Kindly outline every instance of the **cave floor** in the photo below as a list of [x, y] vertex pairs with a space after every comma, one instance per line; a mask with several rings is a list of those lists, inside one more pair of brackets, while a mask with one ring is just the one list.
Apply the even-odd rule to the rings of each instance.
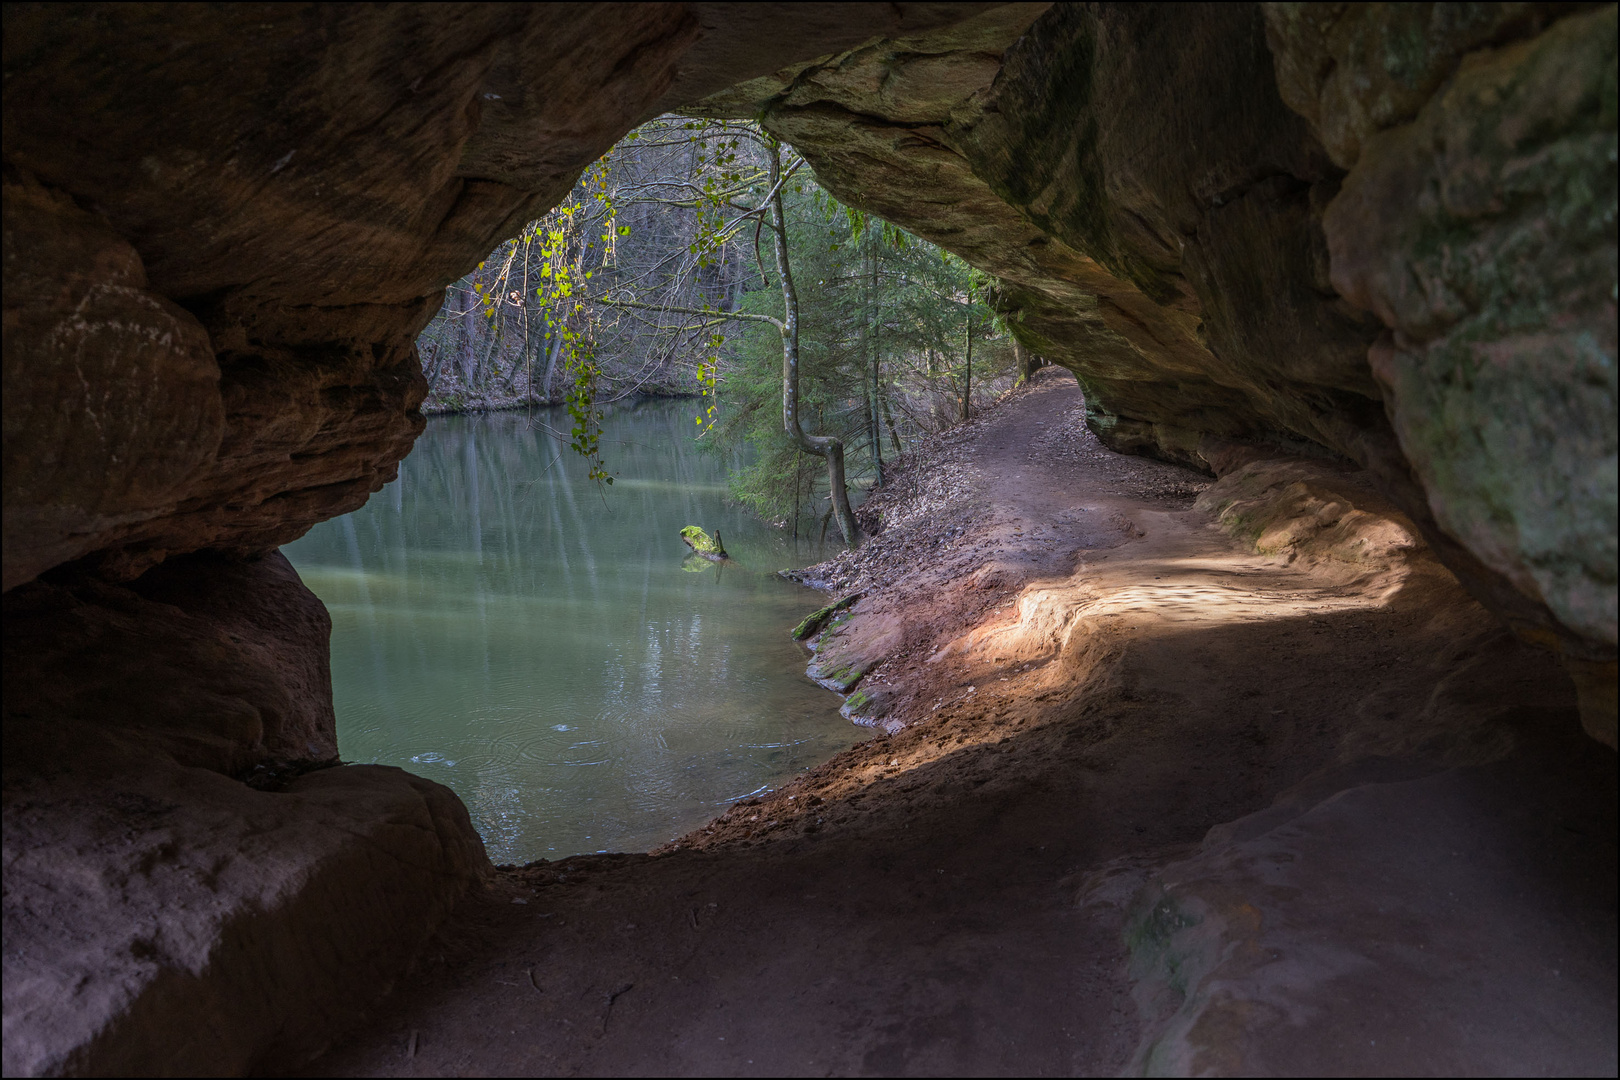
[[464, 901], [411, 979], [345, 1041], [309, 1066], [306, 1075], [1108, 1075], [1121, 1073], [1613, 1074], [1615, 1064], [1614, 753], [1582, 737], [1568, 680], [1551, 659], [1515, 643], [1421, 550], [1353, 564], [1296, 551], [1260, 556], [1191, 505], [1206, 480], [1182, 469], [1107, 453], [1078, 422], [1082, 399], [1068, 374], [1048, 369], [993, 411], [943, 438], [929, 464], [900, 472], [879, 533], [861, 552], [821, 567], [830, 588], [865, 592], [836, 647], [873, 665], [862, 686], [882, 689], [892, 732], [875, 737], [652, 855], [591, 856], [500, 870], [486, 894]]

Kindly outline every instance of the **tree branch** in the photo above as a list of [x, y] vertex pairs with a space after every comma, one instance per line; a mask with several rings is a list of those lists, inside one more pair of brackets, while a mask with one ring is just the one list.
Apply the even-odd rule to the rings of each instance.
[[770, 316], [749, 313], [706, 310], [668, 305], [653, 305], [621, 300], [611, 300], [604, 297], [585, 297], [586, 300], [608, 306], [642, 310], [703, 316], [710, 319], [722, 319], [752, 321], [766, 323], [776, 328], [779, 332], [786, 333], [783, 322]]

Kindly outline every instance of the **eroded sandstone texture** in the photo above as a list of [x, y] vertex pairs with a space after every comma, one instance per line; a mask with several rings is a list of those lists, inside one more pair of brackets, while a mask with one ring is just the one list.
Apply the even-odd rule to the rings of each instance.
[[418, 944], [490, 867], [464, 807], [449, 789], [393, 768], [337, 765], [325, 609], [279, 553], [252, 560], [207, 553], [171, 559], [126, 587], [83, 574], [61, 574], [11, 590], [4, 608], [5, 1073], [15, 1075], [75, 1073], [220, 1075], [295, 1064], [324, 1047], [337, 1019], [374, 1000], [411, 967]]
[[1207, 466], [1233, 441], [1328, 453], [1370, 468], [1473, 591], [1524, 633], [1582, 662], [1612, 663], [1615, 642], [1614, 7], [1598, 5], [865, 5], [834, 10], [646, 4], [544, 14], [499, 4], [457, 9], [16, 7], [6, 18], [6, 586], [76, 557], [127, 579], [171, 553], [206, 548], [258, 554], [357, 504], [389, 478], [420, 426], [413, 336], [437, 305], [439, 289], [518, 223], [555, 201], [582, 167], [638, 118], [681, 103], [712, 115], [759, 116], [803, 151], [832, 190], [949, 247], [1003, 279], [1005, 308], [1028, 343], [1083, 377], [1093, 426], [1112, 446]]
[[797, 59], [909, 27], [927, 29], [972, 13], [944, 5], [858, 5], [843, 10], [667, 4], [579, 5], [549, 12], [514, 3], [430, 9], [357, 5], [134, 8], [94, 5], [13, 5], [5, 21], [5, 584], [7, 589], [67, 560], [91, 555], [109, 575], [130, 578], [170, 553], [210, 548], [257, 554], [296, 538], [316, 522], [355, 508], [390, 478], [423, 424], [417, 408], [425, 389], [413, 340], [441, 303], [443, 291], [503, 237], [557, 202], [584, 168], [635, 123], [670, 105]]
[[[1237, 444], [1333, 455], [1366, 467], [1464, 582], [1523, 635], [1561, 651], [1583, 679], [1612, 682], [1616, 635], [1615, 8], [1590, 5], [1102, 5], [1002, 7], [940, 34], [883, 41], [733, 88], [696, 106], [715, 115], [757, 115], [804, 153], [833, 192], [936, 241], [1002, 278], [1004, 307], [1025, 343], [1077, 373], [1087, 391], [1088, 423], [1110, 446], [1218, 470]], [[1587, 714], [1603, 727], [1602, 693]]]
[[405, 5], [116, 6], [8, 5], [4, 18], [4, 301], [5, 875], [5, 1072], [220, 1074], [298, 1065], [406, 972], [436, 924], [489, 867], [464, 808], [449, 790], [393, 769], [329, 766], [336, 756], [324, 610], [274, 550], [321, 520], [355, 508], [390, 479], [420, 430], [424, 384], [413, 340], [455, 280], [516, 226], [552, 206], [584, 167], [637, 122], [689, 98], [878, 36], [932, 29], [975, 13], [977, 5]]
[[588, 163], [637, 122], [673, 107], [762, 119], [804, 153], [828, 188], [997, 274], [1005, 312], [1026, 344], [1079, 375], [1091, 426], [1109, 445], [1227, 472], [1281, 449], [1360, 465], [1468, 587], [1522, 635], [1561, 652], [1580, 686], [1588, 729], [1613, 745], [1616, 624], [1616, 42], [1614, 5], [723, 5], [610, 5], [8, 5], [4, 18], [4, 580], [6, 608], [6, 1066], [8, 1071], [227, 1070], [292, 1060], [319, 1044], [350, 1007], [379, 994], [484, 862], [463, 810], [441, 789], [387, 770], [308, 769], [334, 753], [321, 615], [274, 550], [318, 521], [355, 508], [389, 479], [419, 431], [423, 381], [413, 341], [453, 282], [508, 233], [555, 202]]

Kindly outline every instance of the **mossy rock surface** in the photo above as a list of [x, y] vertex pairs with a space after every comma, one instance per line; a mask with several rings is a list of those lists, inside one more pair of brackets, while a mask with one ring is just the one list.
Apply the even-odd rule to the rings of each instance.
[[861, 662], [834, 662], [824, 667], [817, 662], [812, 662], [807, 669], [808, 676], [814, 681], [826, 688], [841, 694], [848, 694], [865, 675], [870, 670], [877, 665], [877, 658]]
[[792, 630], [793, 640], [804, 641], [817, 634], [835, 614], [848, 608], [861, 598], [862, 593], [852, 593], [811, 613]]
[[845, 718], [856, 724], [875, 727], [884, 726], [881, 721], [892, 709], [897, 696], [891, 687], [880, 685], [862, 685], [848, 695], [840, 711]]

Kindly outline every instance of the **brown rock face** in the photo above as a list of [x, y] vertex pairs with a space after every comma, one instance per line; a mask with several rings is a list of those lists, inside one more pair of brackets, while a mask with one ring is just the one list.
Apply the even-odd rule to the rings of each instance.
[[[462, 803], [448, 789], [396, 769], [356, 765], [311, 773], [274, 792], [258, 791], [220, 774], [181, 767], [172, 758], [120, 739], [96, 723], [64, 722], [17, 736], [8, 730], [5, 800], [5, 1070], [8, 1075], [231, 1075], [296, 1066], [321, 1050], [344, 1025], [390, 990], [450, 908], [489, 867]], [[19, 751], [55, 775], [13, 775]]]
[[[1064, 5], [1046, 10], [1004, 9], [922, 42], [882, 42], [804, 70], [761, 104], [769, 124], [809, 157], [824, 183], [996, 273], [1007, 287], [1007, 305], [1027, 343], [1083, 376], [1093, 427], [1117, 447], [1142, 448], [1207, 468], [1195, 449], [1198, 436], [1306, 438], [1346, 453], [1357, 448], [1364, 416], [1377, 416], [1379, 392], [1364, 358], [1378, 325], [1332, 292], [1319, 221], [1339, 175], [1305, 122], [1278, 98], [1258, 10], [1240, 5], [1165, 8]], [[919, 51], [966, 51], [933, 59], [932, 72], [953, 65], [954, 78], [936, 78], [925, 94], [862, 93], [862, 87], [890, 87], [916, 66]], [[743, 111], [724, 94], [700, 108]]]
[[1002, 278], [1004, 308], [1024, 343], [1077, 373], [1087, 390], [1088, 423], [1110, 446], [1210, 468], [1243, 442], [1344, 457], [1370, 470], [1472, 592], [1525, 635], [1586, 663], [1612, 659], [1615, 642], [1614, 8], [1577, 5], [1101, 5], [1001, 8], [939, 34], [878, 42], [734, 88], [696, 106], [715, 115], [757, 115], [805, 154], [831, 190], [938, 243]]
[[330, 616], [278, 552], [253, 561], [206, 553], [172, 559], [125, 588], [82, 575], [27, 584], [6, 595], [4, 627], [4, 919], [6, 1074], [219, 1075], [297, 1064], [322, 1048], [348, 1017], [385, 993], [452, 905], [488, 871], [488, 862], [465, 809], [450, 790], [393, 768], [336, 765], [329, 657]]
[[1534, 36], [1567, 13], [1596, 5], [1576, 3], [1410, 3], [1393, 5], [1288, 3], [1263, 4], [1279, 90], [1289, 106], [1313, 124], [1330, 156], [1344, 170], [1355, 166], [1365, 140], [1381, 131], [1410, 122], [1470, 52]]
[[293, 1067], [306, 1060], [402, 976], [449, 909], [489, 868], [465, 809], [449, 790], [391, 768], [318, 768], [336, 757], [325, 611], [274, 549], [381, 488], [421, 430], [424, 382], [413, 343], [444, 291], [514, 227], [553, 205], [586, 165], [636, 123], [675, 102], [879, 35], [938, 27], [975, 13], [977, 5], [585, 5], [136, 7], [93, 5], [5, 8], [4, 170], [5, 1073], [226, 1074]]
[[[1516, 4], [1325, 8], [1309, 5], [862, 5], [837, 9], [649, 4], [541, 12], [501, 4], [462, 9], [12, 7], [6, 16], [7, 268], [6, 370], [6, 586], [81, 556], [128, 579], [170, 553], [205, 548], [260, 553], [359, 503], [388, 478], [415, 435], [421, 384], [411, 342], [443, 287], [517, 223], [553, 202], [582, 167], [640, 117], [686, 101], [711, 114], [759, 116], [799, 147], [833, 191], [931, 238], [1003, 278], [1005, 306], [1027, 344], [1078, 372], [1087, 385], [1091, 425], [1114, 447], [1204, 465], [1211, 438], [1326, 450], [1371, 468], [1477, 594], [1529, 634], [1587, 659], [1608, 660], [1615, 644], [1613, 483], [1612, 232], [1612, 52], [1604, 48], [1609, 7]], [[1438, 386], [1458, 349], [1520, 374]], [[1496, 431], [1507, 404], [1554, 377], [1539, 418]], [[1540, 472], [1508, 475], [1501, 460], [1555, 440]], [[1446, 192], [1433, 211], [1405, 194], [1427, 182]], [[1484, 271], [1504, 258], [1527, 268], [1515, 283]]]
[[1563, 625], [1585, 638], [1614, 644], [1616, 620], [1616, 454], [1615, 157], [1615, 8], [1565, 18], [1535, 39], [1466, 58], [1449, 84], [1408, 125], [1370, 136], [1326, 219], [1335, 283], [1354, 303], [1375, 311], [1392, 332], [1370, 353], [1403, 449], [1440, 525], [1525, 594], [1544, 601]]
[[219, 369], [206, 331], [189, 312], [149, 290], [140, 255], [100, 219], [78, 208], [71, 199], [8, 170], [4, 190], [4, 387], [5, 588], [30, 579], [43, 570], [101, 547], [107, 534], [129, 533], [176, 505], [215, 460], [225, 428]]
[[86, 576], [60, 583], [35, 582], [7, 594], [5, 608], [5, 713], [34, 723], [64, 721], [92, 723], [162, 749], [181, 765], [236, 775], [268, 762], [333, 761], [337, 756], [329, 661], [330, 616], [282, 555], [275, 553], [252, 562], [205, 554], [173, 559], [124, 588]]
[[453, 282], [519, 224], [551, 206], [590, 162], [639, 121], [676, 106], [763, 121], [803, 152], [830, 190], [952, 250], [1002, 279], [1004, 311], [1024, 344], [1073, 370], [1086, 388], [1088, 424], [1110, 445], [1231, 473], [1278, 449], [1361, 464], [1467, 586], [1522, 634], [1564, 653], [1592, 732], [1612, 743], [1616, 630], [1616, 43], [1614, 5], [643, 5], [10, 5], [4, 11], [4, 427], [6, 1072], [218, 1072], [293, 1065], [407, 968], [423, 938], [487, 865], [462, 806], [442, 788], [389, 769], [306, 769], [335, 753], [323, 611], [273, 549], [379, 490], [420, 431], [424, 383], [413, 341]]
[[126, 580], [172, 553], [209, 548], [259, 554], [296, 538], [317, 521], [354, 509], [387, 481], [423, 426], [417, 409], [425, 390], [413, 339], [441, 303], [443, 290], [520, 224], [555, 204], [584, 167], [636, 123], [674, 102], [883, 34], [936, 27], [972, 15], [977, 5], [650, 5], [491, 5], [443, 9], [342, 5], [225, 8], [19, 5], [5, 9], [5, 588], [67, 560], [93, 555], [102, 573]]

